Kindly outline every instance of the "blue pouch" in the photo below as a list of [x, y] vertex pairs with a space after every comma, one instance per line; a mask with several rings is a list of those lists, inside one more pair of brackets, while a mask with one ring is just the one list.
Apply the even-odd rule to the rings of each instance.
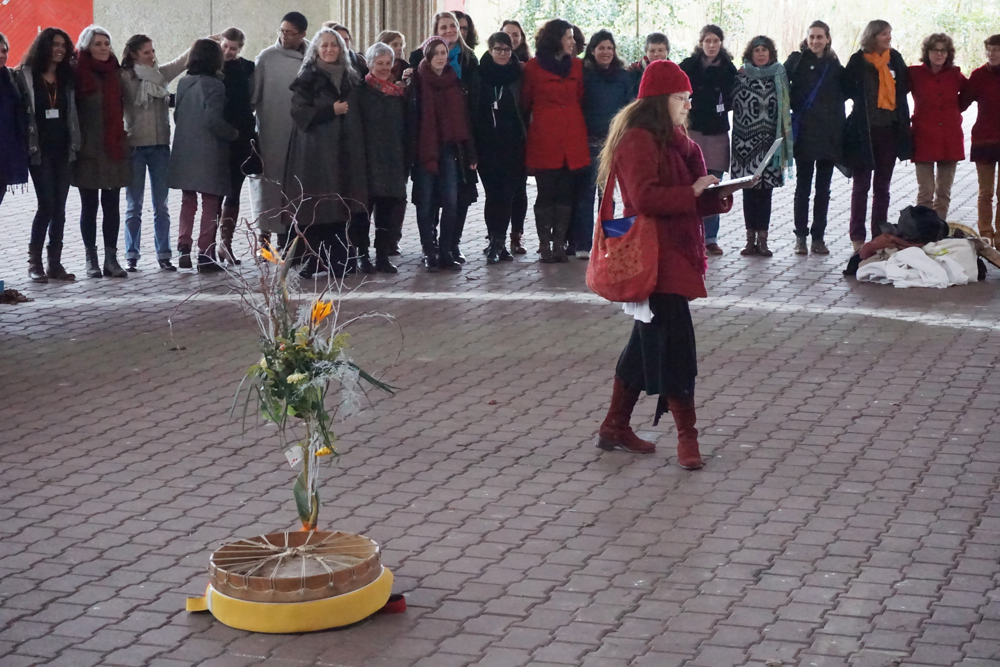
[[635, 222], [636, 216], [606, 220], [601, 223], [604, 233], [607, 238], [617, 238], [625, 235], [631, 228]]

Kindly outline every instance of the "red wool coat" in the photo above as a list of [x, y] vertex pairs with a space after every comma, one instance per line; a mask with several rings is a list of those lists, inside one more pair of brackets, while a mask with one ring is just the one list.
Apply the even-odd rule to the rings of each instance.
[[967, 81], [958, 67], [952, 66], [935, 74], [928, 65], [922, 64], [908, 67], [912, 95], [914, 99], [914, 109], [911, 120], [911, 127], [914, 149], [912, 162], [958, 161], [965, 159], [962, 112], [968, 105], [960, 107], [960, 95]]
[[527, 137], [525, 163], [529, 172], [557, 169], [567, 166], [573, 171], [588, 166], [590, 161], [586, 127], [581, 105], [584, 93], [583, 66], [580, 59], [574, 57], [570, 73], [565, 79], [543, 69], [535, 57], [525, 65], [522, 93], [522, 103], [525, 113], [531, 116]]
[[972, 72], [962, 95], [962, 99], [965, 109], [973, 102], [978, 103], [978, 116], [971, 133], [971, 143], [970, 160], [974, 162], [1000, 162], [1000, 68], [992, 68], [987, 65], [983, 65]]
[[701, 149], [681, 129], [675, 132], [673, 141], [663, 146], [657, 144], [652, 134], [644, 129], [634, 128], [625, 133], [616, 150], [613, 168], [617, 174], [626, 217], [640, 214], [656, 218], [659, 247], [658, 279], [654, 293], [676, 294], [692, 299], [707, 296], [705, 284], [706, 259], [702, 218], [727, 212], [732, 208], [733, 197], [721, 198], [712, 190], [695, 197], [692, 186], [698, 178], [707, 174]]

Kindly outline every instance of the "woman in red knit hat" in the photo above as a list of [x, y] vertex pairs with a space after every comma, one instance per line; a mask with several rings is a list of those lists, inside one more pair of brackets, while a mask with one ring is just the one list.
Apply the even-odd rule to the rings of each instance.
[[695, 425], [694, 386], [697, 373], [694, 331], [688, 301], [707, 296], [704, 282], [706, 263], [702, 218], [730, 211], [733, 193], [740, 185], [705, 189], [719, 180], [707, 174], [701, 150], [687, 135], [686, 127], [692, 89], [687, 75], [671, 61], [655, 61], [645, 69], [637, 99], [615, 116], [601, 154], [597, 181], [603, 186], [616, 177], [624, 206], [624, 216], [644, 215], [656, 220], [659, 249], [657, 285], [646, 303], [626, 305], [625, 311], [636, 317], [632, 335], [617, 364], [611, 407], [599, 431], [598, 447], [606, 450], [619, 449], [640, 453], [655, 452], [655, 444], [639, 439], [630, 427], [631, 414], [641, 392], [658, 396], [654, 426], [667, 408], [672, 412], [678, 429], [678, 464], [692, 470], [702, 467]]

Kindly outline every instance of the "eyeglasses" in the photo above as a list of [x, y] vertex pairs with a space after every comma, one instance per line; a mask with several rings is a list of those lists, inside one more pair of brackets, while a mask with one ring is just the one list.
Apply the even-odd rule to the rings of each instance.
[[928, 50], [932, 53], [939, 54], [947, 54], [948, 50], [945, 48], [936, 48]]
[[512, 52], [512, 50], [508, 48], [503, 48], [495, 47], [492, 51], [498, 55], [510, 55]]

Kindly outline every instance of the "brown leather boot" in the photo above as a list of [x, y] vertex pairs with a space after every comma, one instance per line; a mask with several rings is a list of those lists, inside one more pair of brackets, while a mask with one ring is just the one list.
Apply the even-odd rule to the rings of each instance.
[[769, 249], [767, 244], [768, 236], [768, 230], [757, 230], [757, 237], [756, 250], [758, 255], [766, 257], [770, 257], [773, 256], [773, 252]]
[[746, 232], [747, 237], [746, 246], [739, 252], [743, 256], [751, 256], [757, 253], [757, 231], [748, 229]]
[[606, 451], [618, 449], [635, 453], [651, 453], [655, 451], [655, 444], [641, 439], [633, 432], [630, 426], [630, 418], [635, 405], [639, 397], [640, 391], [628, 388], [622, 380], [616, 375], [614, 382], [612, 398], [608, 413], [599, 430], [597, 447]]
[[699, 451], [698, 432], [695, 426], [696, 422], [696, 412], [693, 398], [683, 398], [668, 397], [668, 406], [674, 418], [678, 433], [678, 466], [688, 470], [696, 470], [702, 468], [704, 464]]

